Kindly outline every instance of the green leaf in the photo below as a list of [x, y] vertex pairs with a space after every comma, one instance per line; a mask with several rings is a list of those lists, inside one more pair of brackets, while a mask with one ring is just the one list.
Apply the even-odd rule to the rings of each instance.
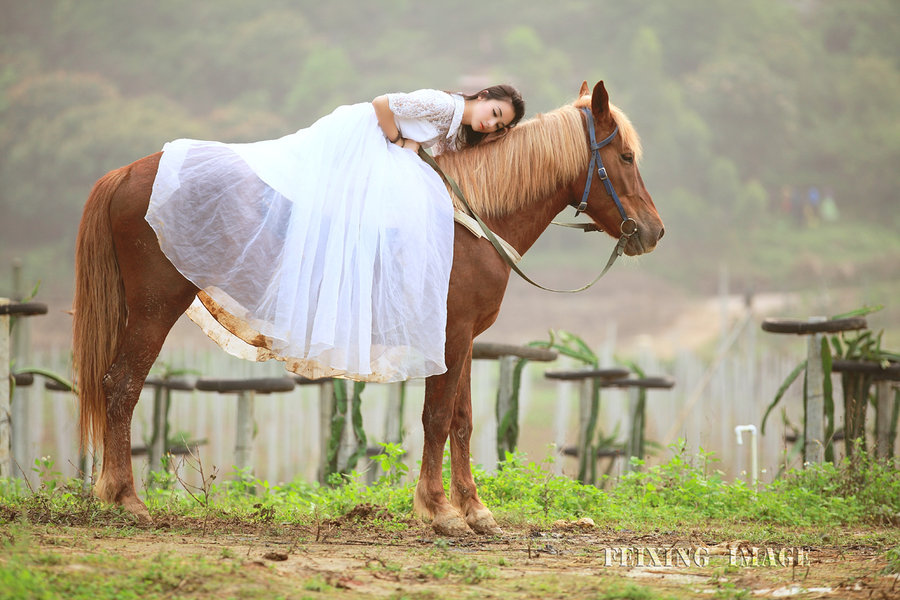
[[891, 351], [881, 350], [880, 355], [882, 360], [894, 361], [895, 362], [900, 362], [900, 353], [896, 353]]
[[41, 285], [41, 280], [38, 280], [29, 295], [25, 297], [22, 301], [27, 302], [31, 300], [37, 296], [39, 289]]
[[834, 354], [840, 357], [844, 357], [844, 349], [839, 335], [831, 336], [831, 343], [834, 349]]
[[555, 344], [551, 347], [556, 350], [561, 354], [578, 360], [585, 363], [589, 363], [589, 360], [585, 360], [585, 358], [582, 354], [571, 349], [567, 347]]
[[880, 330], [873, 341], [873, 346], [871, 349], [871, 354], [867, 357], [871, 360], [879, 360], [882, 351], [881, 348], [882, 338], [885, 330]]
[[53, 372], [43, 368], [33, 367], [27, 367], [29, 368], [16, 369], [14, 373], [17, 374], [31, 374], [40, 375], [48, 379], [50, 379], [77, 392], [76, 388], [72, 382], [66, 378]]
[[558, 334], [565, 345], [572, 353], [568, 356], [576, 357], [584, 363], [596, 365], [598, 360], [596, 355], [580, 337], [568, 331], [560, 330]]
[[[549, 341], [535, 341], [529, 342], [528, 346], [548, 348], [556, 350], [559, 354], [572, 358], [589, 365], [597, 363], [596, 355], [575, 335], [567, 331], [561, 330], [557, 332], [549, 330]], [[560, 341], [556, 341], [557, 336]]]
[[848, 343], [844, 357], [849, 359], [853, 358], [857, 358], [861, 355], [858, 350], [859, 345], [872, 335], [870, 331], [865, 331], [864, 333], [857, 335], [857, 337], [848, 341]]
[[804, 360], [789, 374], [777, 391], [776, 395], [772, 402], [767, 409], [762, 420], [761, 427], [761, 433], [765, 434], [765, 426], [767, 418], [771, 412], [780, 401], [783, 396], [792, 383], [797, 379], [799, 375], [805, 371], [808, 362]]
[[866, 316], [867, 315], [879, 311], [883, 309], [883, 305], [878, 305], [870, 307], [868, 306], [845, 313], [840, 314], [831, 317], [831, 320], [835, 320], [847, 318]]
[[622, 359], [617, 357], [616, 360], [633, 371], [638, 378], [646, 378], [646, 372], [635, 362], [631, 360], [627, 359]]
[[573, 336], [575, 342], [577, 347], [582, 351], [585, 356], [591, 357], [591, 362], [595, 363], [599, 362], [596, 354], [586, 343], [583, 339], [577, 336]]

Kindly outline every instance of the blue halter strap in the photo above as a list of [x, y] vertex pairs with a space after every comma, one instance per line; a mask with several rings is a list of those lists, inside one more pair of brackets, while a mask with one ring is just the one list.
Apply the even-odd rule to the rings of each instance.
[[596, 139], [593, 114], [586, 108], [580, 108], [585, 115], [590, 141], [590, 147], [591, 155], [584, 192], [580, 203], [576, 209], [576, 216], [587, 209], [587, 202], [591, 186], [594, 169], [596, 168], [598, 176], [602, 182], [608, 194], [613, 200], [622, 219], [620, 227], [622, 235], [628, 237], [634, 234], [637, 230], [636, 222], [627, 216], [623, 206], [608, 176], [600, 155], [600, 149], [609, 144], [614, 139], [618, 132], [618, 126], [615, 127], [611, 134], [598, 143]]

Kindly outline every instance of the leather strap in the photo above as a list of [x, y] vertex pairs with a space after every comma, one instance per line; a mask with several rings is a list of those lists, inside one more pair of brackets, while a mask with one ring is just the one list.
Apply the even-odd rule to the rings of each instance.
[[461, 201], [469, 213], [476, 221], [482, 229], [486, 237], [509, 267], [527, 282], [543, 290], [558, 293], [575, 293], [583, 291], [591, 287], [607, 273], [617, 258], [623, 254], [625, 245], [628, 239], [627, 235], [622, 235], [619, 239], [608, 260], [606, 265], [600, 274], [591, 282], [579, 288], [562, 290], [545, 287], [533, 281], [510, 259], [495, 235], [477, 214], [473, 211], [456, 182], [442, 171], [432, 156], [420, 147], [419, 156], [428, 164], [445, 180], [452, 190]]

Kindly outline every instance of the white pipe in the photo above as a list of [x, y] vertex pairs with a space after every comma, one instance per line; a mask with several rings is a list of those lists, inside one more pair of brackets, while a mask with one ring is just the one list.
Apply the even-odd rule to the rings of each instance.
[[758, 487], [758, 456], [757, 429], [755, 425], [749, 424], [751, 425], [742, 425], [734, 427], [738, 445], [743, 445], [742, 432], [747, 431], [751, 432], [751, 463], [752, 483], [755, 489]]

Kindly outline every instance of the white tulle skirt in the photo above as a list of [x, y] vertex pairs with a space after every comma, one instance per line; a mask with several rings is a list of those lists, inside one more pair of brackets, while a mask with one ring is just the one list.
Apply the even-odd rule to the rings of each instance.
[[203, 291], [187, 314], [229, 353], [256, 360], [280, 359], [290, 371], [312, 378], [334, 376], [366, 381], [396, 381], [445, 372], [444, 353], [447, 295], [453, 248], [453, 207], [441, 178], [413, 152], [387, 143], [377, 123], [371, 103], [340, 107], [308, 128], [279, 139], [247, 144], [232, 144], [182, 139], [165, 144], [146, 219], [156, 233], [163, 252], [181, 273]]

